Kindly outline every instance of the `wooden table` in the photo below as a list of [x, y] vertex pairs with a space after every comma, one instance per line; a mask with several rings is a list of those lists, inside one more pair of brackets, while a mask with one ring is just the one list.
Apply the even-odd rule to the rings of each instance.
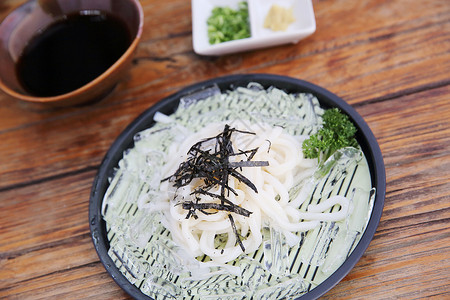
[[[60, 109], [32, 109], [0, 91], [0, 298], [17, 299], [125, 299], [129, 298], [114, 282], [101, 264], [91, 241], [88, 218], [88, 200], [94, 177], [104, 155], [119, 133], [144, 110], [166, 96], [190, 84], [223, 75], [247, 73], [273, 73], [303, 79], [321, 86], [342, 97], [364, 117], [378, 140], [385, 160], [387, 180], [387, 193], [383, 215], [377, 232], [367, 251], [352, 271], [338, 285], [325, 295], [322, 299], [416, 299], [423, 298], [450, 299], [450, 19], [450, 4], [448, 0], [417, 1], [413, 0], [371, 0], [355, 1], [333, 0], [313, 1], [318, 29], [312, 36], [298, 43], [220, 57], [202, 57], [192, 52], [191, 3], [185, 0], [141, 0], [145, 13], [145, 29], [133, 65], [113, 92], [102, 101], [85, 106]], [[0, 21], [24, 0], [1, 0], [0, 5]]]

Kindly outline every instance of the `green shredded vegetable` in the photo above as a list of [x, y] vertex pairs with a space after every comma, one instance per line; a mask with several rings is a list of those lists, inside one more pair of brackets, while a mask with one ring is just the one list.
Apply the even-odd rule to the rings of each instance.
[[237, 11], [227, 7], [215, 7], [207, 21], [209, 42], [211, 44], [216, 44], [228, 41], [247, 38], [250, 37], [250, 26], [249, 21], [248, 6], [247, 2], [239, 2]]

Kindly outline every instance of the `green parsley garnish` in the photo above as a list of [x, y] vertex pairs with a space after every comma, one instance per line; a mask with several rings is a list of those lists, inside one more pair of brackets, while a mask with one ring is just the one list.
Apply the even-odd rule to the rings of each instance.
[[227, 7], [215, 7], [207, 21], [209, 42], [211, 44], [216, 44], [228, 41], [246, 38], [250, 37], [250, 28], [247, 2], [239, 2], [237, 11]]
[[356, 128], [353, 123], [349, 120], [348, 116], [340, 112], [340, 110], [336, 108], [332, 108], [325, 111], [322, 117], [323, 119], [323, 124], [316, 134], [311, 135], [310, 138], [303, 142], [303, 153], [306, 158], [317, 158], [320, 164], [324, 162], [336, 151], [342, 148], [349, 147], [357, 147], [358, 143], [355, 138]]

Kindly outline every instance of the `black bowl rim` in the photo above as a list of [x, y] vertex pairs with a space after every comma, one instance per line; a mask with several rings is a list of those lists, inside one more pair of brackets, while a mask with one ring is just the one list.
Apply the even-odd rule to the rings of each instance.
[[107, 152], [101, 164], [94, 180], [90, 196], [89, 209], [89, 214], [91, 237], [100, 260], [109, 274], [122, 289], [135, 299], [153, 299], [143, 293], [120, 272], [108, 254], [109, 244], [107, 240], [105, 223], [101, 215], [101, 206], [104, 194], [108, 185], [108, 177], [121, 158], [124, 150], [133, 146], [133, 138], [134, 134], [153, 125], [153, 115], [158, 111], [167, 114], [172, 113], [176, 108], [180, 98], [210, 86], [217, 84], [222, 91], [241, 86], [245, 86], [250, 82], [258, 82], [266, 88], [272, 86], [277, 87], [291, 93], [300, 92], [312, 93], [318, 98], [321, 105], [327, 108], [337, 107], [347, 114], [358, 128], [357, 138], [362, 147], [367, 159], [371, 173], [373, 185], [376, 189], [375, 199], [371, 217], [364, 233], [355, 249], [342, 265], [330, 276], [323, 282], [306, 294], [301, 296], [297, 300], [316, 299], [326, 293], [345, 277], [361, 258], [373, 238], [379, 223], [384, 205], [386, 186], [385, 168], [382, 154], [376, 139], [366, 122], [349, 104], [336, 95], [321, 87], [306, 81], [281, 75], [254, 73], [256, 74], [241, 74], [219, 77], [197, 83], [184, 88], [158, 102], [146, 110], [126, 127], [113, 143]]

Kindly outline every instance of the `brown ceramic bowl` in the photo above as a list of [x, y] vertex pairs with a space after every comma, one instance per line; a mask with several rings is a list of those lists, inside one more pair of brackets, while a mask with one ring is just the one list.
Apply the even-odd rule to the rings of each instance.
[[[141, 36], [143, 25], [143, 10], [138, 0], [96, 0], [84, 1], [62, 0], [32, 0], [19, 7], [6, 17], [0, 25], [0, 88], [13, 97], [24, 101], [54, 106], [66, 106], [84, 103], [100, 99], [111, 91], [120, 79], [123, 72], [129, 65]], [[55, 22], [70, 14], [88, 10], [99, 10], [120, 18], [127, 26], [131, 34], [131, 44], [121, 57], [103, 73], [93, 80], [79, 88], [64, 94], [48, 97], [39, 97], [29, 94], [21, 85], [16, 72], [16, 64], [28, 42], [40, 32]]]

